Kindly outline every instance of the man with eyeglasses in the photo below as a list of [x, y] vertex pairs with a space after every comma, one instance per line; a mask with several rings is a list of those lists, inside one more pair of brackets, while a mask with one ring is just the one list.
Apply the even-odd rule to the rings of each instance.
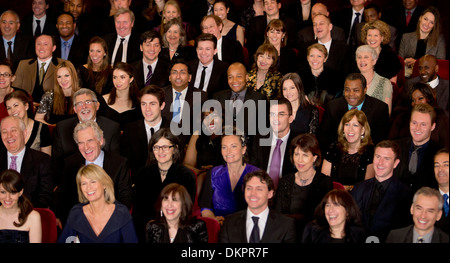
[[[62, 168], [63, 159], [78, 151], [78, 147], [73, 138], [74, 129], [78, 123], [92, 120], [97, 122], [99, 126], [103, 131], [104, 135], [104, 142], [103, 149], [109, 151], [119, 151], [120, 145], [120, 125], [114, 121], [102, 116], [97, 116], [97, 112], [100, 106], [100, 105], [94, 92], [89, 89], [83, 88], [74, 93], [73, 100], [74, 110], [77, 116], [58, 122], [53, 132], [52, 158], [54, 162], [56, 172], [61, 171]], [[59, 183], [58, 179], [56, 183]]]
[[0, 60], [8, 59], [11, 63], [13, 67], [12, 69], [15, 70], [22, 59], [28, 59], [33, 57], [34, 53], [34, 39], [29, 36], [25, 36], [22, 34], [18, 33], [20, 26], [20, 20], [19, 16], [15, 11], [11, 10], [6, 10], [0, 17], [0, 28], [2, 39], [0, 46]]
[[284, 175], [295, 171], [294, 165], [291, 164], [289, 154], [290, 142], [297, 134], [290, 130], [290, 125], [293, 121], [292, 106], [290, 102], [285, 98], [281, 98], [275, 101], [271, 101], [269, 112], [269, 119], [271, 131], [268, 134], [259, 136], [255, 136], [250, 154], [250, 163], [267, 171], [274, 182], [275, 189], [277, 188], [279, 179]]
[[103, 149], [102, 148], [105, 143], [104, 135], [103, 131], [95, 121], [89, 120], [87, 121], [78, 123], [75, 128], [73, 134], [73, 139], [77, 145], [78, 151], [64, 159], [64, 167], [59, 177], [63, 178], [62, 183], [58, 189], [57, 194], [59, 202], [54, 210], [57, 218], [64, 224], [71, 209], [74, 205], [78, 203], [78, 199], [76, 177], [78, 170], [83, 166], [93, 163], [103, 168], [113, 181], [116, 200], [130, 208], [132, 203], [131, 179], [129, 175], [129, 167], [126, 158], [121, 156], [116, 152]]

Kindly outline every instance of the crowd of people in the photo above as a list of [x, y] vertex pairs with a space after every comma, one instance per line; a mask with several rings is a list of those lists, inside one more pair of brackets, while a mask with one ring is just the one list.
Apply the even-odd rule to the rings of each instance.
[[223, 0], [180, 1], [174, 0], [106, 0], [97, 10], [90, 0], [32, 0], [31, 13], [23, 17], [14, 9], [2, 10], [0, 18], [1, 39], [0, 54], [0, 243], [41, 243], [43, 234], [40, 214], [33, 208], [47, 208], [56, 215], [59, 243], [205, 243], [214, 240], [223, 243], [362, 243], [374, 238], [382, 243], [449, 243], [449, 89], [446, 47], [439, 10], [433, 6], [420, 6], [417, 0], [404, 0], [388, 9], [366, 0], [352, 0], [340, 10], [329, 13], [326, 1], [304, 0], [283, 2], [279, 0], [253, 0], [248, 6], [237, 8], [235, 1]]

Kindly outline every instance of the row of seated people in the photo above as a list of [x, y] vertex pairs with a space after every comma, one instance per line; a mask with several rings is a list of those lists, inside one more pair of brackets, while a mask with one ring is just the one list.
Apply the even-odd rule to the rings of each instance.
[[[235, 120], [241, 129], [252, 135], [249, 126], [261, 128], [256, 121], [263, 123], [268, 119], [275, 136], [254, 134], [253, 140], [242, 136], [241, 147], [249, 148], [250, 164], [242, 164], [243, 150], [233, 173], [231, 165], [221, 166], [214, 162], [220, 161], [219, 148], [224, 160], [235, 161], [236, 154], [224, 154], [224, 148], [236, 148], [236, 142], [224, 147], [225, 139], [217, 136], [203, 138], [201, 133], [190, 136], [190, 129], [178, 136], [171, 134], [182, 131], [177, 122], [182, 126], [192, 118], [192, 126], [196, 125], [195, 120], [200, 119], [200, 111], [191, 113], [186, 99], [182, 109], [172, 97], [168, 102], [165, 98], [175, 92], [188, 90], [189, 66], [181, 60], [174, 62], [171, 68], [171, 86], [163, 89], [152, 84], [141, 91], [140, 101], [143, 118], [127, 125], [120, 136], [120, 125], [96, 113], [100, 106], [94, 91], [82, 88], [73, 95], [74, 110], [78, 115], [58, 123], [53, 132], [52, 157], [34, 150], [25, 150], [26, 134], [27, 127], [21, 117], [11, 116], [2, 120], [3, 143], [7, 150], [3, 153], [7, 162], [4, 169], [11, 167], [12, 159], [6, 158], [7, 153], [26, 153], [16, 166], [22, 168], [21, 173], [28, 177], [40, 178], [39, 182], [29, 180], [29, 195], [36, 206], [52, 207], [63, 224], [70, 208], [76, 204], [74, 173], [89, 161], [102, 165], [114, 182], [117, 199], [133, 210], [136, 228], [141, 229], [156, 213], [148, 207], [155, 203], [162, 185], [170, 182], [169, 177], [182, 181], [186, 184], [192, 200], [196, 200], [197, 186], [202, 186], [199, 203], [204, 217], [212, 217], [222, 222], [224, 214], [238, 204], [229, 203], [223, 198], [230, 189], [225, 187], [223, 193], [211, 191], [205, 193], [203, 189], [215, 189], [222, 182], [212, 182], [212, 171], [205, 166], [215, 166], [217, 173], [241, 175], [247, 169], [266, 169], [271, 172], [274, 159], [278, 159], [274, 180], [276, 186], [278, 178], [289, 178], [288, 174], [300, 169], [289, 160], [287, 146], [297, 133], [291, 126], [295, 119], [290, 101], [286, 98], [280, 98], [277, 103], [269, 107], [269, 114], [264, 114], [266, 98], [260, 94], [246, 88], [246, 70], [244, 65], [237, 63], [231, 65], [227, 71], [230, 89], [239, 89], [249, 95], [259, 96], [259, 101], [263, 103], [260, 109], [250, 108], [232, 100], [231, 91], [220, 91], [215, 97], [224, 104], [225, 114], [220, 114], [214, 110], [205, 118], [204, 126], [214, 130], [227, 116]], [[348, 75], [344, 89], [344, 97], [331, 101], [330, 105], [339, 104], [342, 99], [346, 108], [337, 135], [345, 135], [343, 142], [358, 139], [356, 149], [339, 150], [339, 145], [330, 148], [321, 171], [330, 177], [323, 177], [345, 184], [349, 190], [359, 181], [373, 177], [371, 163], [370, 147], [361, 147], [361, 154], [358, 149], [363, 142], [368, 143], [374, 138], [377, 124], [369, 119], [370, 110], [384, 112], [387, 122], [387, 104], [365, 94], [365, 77], [360, 73]], [[410, 136], [399, 141], [402, 151], [401, 156], [409, 156], [396, 171], [397, 177], [414, 190], [423, 185], [436, 186], [430, 177], [433, 160], [429, 158], [440, 148], [430, 137], [436, 126], [435, 109], [427, 103], [417, 101], [411, 114]], [[286, 74], [282, 87], [298, 89], [297, 100], [307, 99], [298, 84], [298, 75]], [[22, 112], [13, 115], [24, 116], [29, 103], [18, 100], [9, 107], [11, 113], [18, 107], [22, 107]], [[317, 108], [310, 108], [310, 119], [305, 123], [308, 128], [318, 124]], [[197, 168], [198, 177], [190, 170], [180, 164], [172, 165], [174, 159], [180, 160], [186, 144], [185, 166]], [[10, 97], [21, 97], [29, 98], [22, 91], [13, 91]], [[360, 127], [358, 135], [353, 129], [346, 135], [345, 126]], [[414, 158], [414, 145], [422, 145], [418, 158]], [[171, 115], [164, 117], [165, 105], [171, 104]], [[202, 103], [201, 91], [190, 94]], [[201, 166], [199, 162], [201, 156], [212, 159]], [[323, 123], [330, 123], [332, 118], [326, 111]], [[128, 158], [131, 171], [131, 179], [126, 168]], [[215, 213], [215, 201], [222, 202]], [[132, 200], [132, 183], [136, 198]], [[155, 186], [158, 190], [152, 191], [147, 186]], [[165, 139], [157, 137], [168, 132]], [[277, 147], [279, 141], [282, 145], [285, 139], [284, 147]], [[118, 149], [125, 158], [115, 153]], [[226, 103], [233, 103], [232, 107], [227, 108]], [[53, 184], [59, 186], [53, 193]], [[168, 150], [179, 153], [167, 154]], [[364, 117], [351, 116], [358, 113]], [[349, 124], [359, 119], [360, 123]], [[425, 88], [431, 89], [428, 85], [422, 84]], [[152, 129], [158, 131], [152, 136]], [[379, 119], [383, 114], [375, 114]], [[17, 130], [23, 131], [17, 136]], [[51, 158], [54, 164], [52, 172]], [[328, 132], [325, 136], [333, 136]], [[353, 106], [357, 107], [348, 111]]]

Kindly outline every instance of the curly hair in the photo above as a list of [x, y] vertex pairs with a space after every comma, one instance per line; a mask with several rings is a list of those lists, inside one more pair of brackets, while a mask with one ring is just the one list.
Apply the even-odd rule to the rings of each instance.
[[361, 31], [361, 42], [366, 43], [367, 34], [368, 30], [373, 29], [377, 29], [380, 33], [380, 34], [383, 38], [382, 44], [388, 44], [390, 41], [391, 33], [388, 24], [380, 20], [376, 20], [365, 24], [362, 28]]

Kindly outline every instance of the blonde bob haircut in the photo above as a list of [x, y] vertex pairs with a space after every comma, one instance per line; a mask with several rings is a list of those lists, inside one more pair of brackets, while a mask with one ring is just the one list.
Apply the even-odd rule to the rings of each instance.
[[364, 112], [356, 109], [354, 109], [346, 112], [342, 118], [338, 128], [338, 147], [344, 152], [348, 152], [348, 148], [349, 146], [347, 141], [344, 135], [344, 125], [350, 121], [355, 117], [360, 125], [365, 128], [364, 134], [362, 135], [360, 147], [358, 150], [358, 153], [363, 153], [368, 145], [372, 145], [371, 132], [369, 124], [366, 116]]
[[81, 189], [81, 177], [83, 176], [88, 179], [95, 180], [101, 183], [104, 187], [104, 196], [106, 203], [111, 204], [115, 202], [114, 185], [112, 180], [108, 174], [104, 170], [104, 169], [97, 165], [93, 164], [89, 164], [84, 166], [79, 169], [77, 174], [76, 179], [78, 194], [78, 198], [80, 203], [87, 203], [88, 199], [84, 195]]

